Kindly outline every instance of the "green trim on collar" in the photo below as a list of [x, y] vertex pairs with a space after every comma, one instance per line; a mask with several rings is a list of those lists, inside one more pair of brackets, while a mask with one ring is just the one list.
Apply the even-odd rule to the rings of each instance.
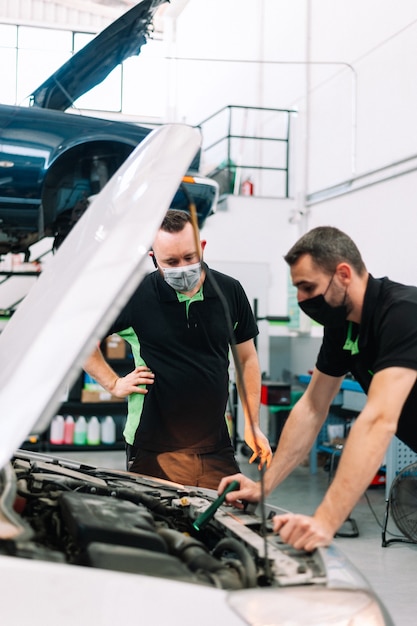
[[201, 301], [205, 300], [204, 299], [203, 289], [203, 285], [201, 285], [199, 290], [192, 296], [188, 296], [185, 294], [178, 292], [176, 292], [179, 302], [185, 302], [186, 304], [186, 313], [188, 319], [189, 308], [192, 302]]
[[353, 341], [351, 337], [352, 335], [352, 323], [353, 322], [349, 321], [346, 340], [344, 345], [343, 348], [345, 350], [350, 351], [352, 356], [359, 354], [359, 349], [358, 345], [359, 339], [359, 333]]

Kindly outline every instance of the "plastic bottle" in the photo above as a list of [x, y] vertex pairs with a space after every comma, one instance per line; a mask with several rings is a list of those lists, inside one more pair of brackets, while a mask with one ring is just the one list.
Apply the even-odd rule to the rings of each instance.
[[64, 441], [64, 417], [61, 415], [56, 415], [53, 419], [51, 424], [50, 431], [50, 443], [56, 445], [62, 445]]
[[63, 443], [69, 445], [73, 444], [74, 440], [74, 436], [75, 424], [74, 419], [72, 415], [67, 415], [65, 419], [64, 428], [64, 438]]
[[102, 443], [110, 445], [115, 443], [116, 437], [116, 430], [115, 423], [112, 416], [108, 415], [101, 423], [101, 439]]
[[100, 445], [100, 425], [97, 416], [92, 416], [88, 422], [87, 431], [87, 445]]
[[78, 418], [75, 424], [74, 433], [74, 437], [73, 441], [74, 445], [85, 445], [87, 441], [87, 426], [86, 422], [85, 417], [81, 415]]

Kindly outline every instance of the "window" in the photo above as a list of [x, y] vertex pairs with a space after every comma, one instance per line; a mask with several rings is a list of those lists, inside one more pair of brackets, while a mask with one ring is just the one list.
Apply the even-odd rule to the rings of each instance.
[[[3, 70], [0, 91], [0, 102], [4, 104], [29, 104], [28, 96], [45, 80], [74, 54], [94, 38], [95, 34], [56, 29], [0, 24], [0, 63]], [[161, 57], [162, 41], [150, 40], [143, 48], [139, 57], [132, 57], [114, 69], [104, 81], [79, 98], [73, 107], [88, 110], [117, 112], [144, 117], [160, 118], [164, 116], [168, 85], [167, 70], [167, 62]]]

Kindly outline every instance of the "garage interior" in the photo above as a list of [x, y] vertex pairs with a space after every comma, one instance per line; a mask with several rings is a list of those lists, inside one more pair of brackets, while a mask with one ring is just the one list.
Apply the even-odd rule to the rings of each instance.
[[[417, 174], [414, 121], [417, 97], [414, 81], [416, 50], [417, 7], [411, 2], [396, 4], [391, 0], [361, 2], [306, 0], [295, 4], [288, 0], [172, 0], [157, 11], [151, 36], [139, 57], [126, 61], [122, 74], [113, 74], [108, 90], [98, 86], [96, 94], [81, 98], [74, 108], [84, 115], [154, 127], [167, 123], [184, 123], [200, 128], [202, 135], [201, 173], [219, 184], [217, 211], [207, 218], [201, 233], [207, 241], [205, 259], [210, 266], [240, 279], [253, 306], [260, 331], [257, 343], [265, 394], [261, 407], [261, 425], [274, 446], [293, 402], [270, 399], [267, 393], [284, 388], [301, 395], [307, 384], [321, 342], [322, 330], [299, 314], [283, 256], [299, 236], [316, 225], [331, 224], [347, 232], [356, 242], [372, 275], [417, 285], [415, 233], [415, 197]], [[24, 2], [0, 0], [0, 29], [11, 37], [0, 48], [11, 72], [0, 91], [1, 104], [18, 104], [68, 57], [136, 3], [132, 0], [28, 0]], [[384, 601], [396, 625], [415, 623], [414, 575], [417, 565], [417, 541], [388, 543], [400, 533], [388, 513], [387, 546], [382, 545], [390, 488], [398, 472], [417, 459], [417, 455], [395, 440], [391, 445], [383, 466], [334, 541], [365, 576]], [[268, 501], [291, 511], [310, 515], [322, 499], [338, 461], [350, 425], [364, 404], [364, 392], [348, 385], [342, 391], [310, 456], [274, 492]], [[126, 408], [81, 404], [82, 391], [94, 390], [81, 375], [59, 413], [103, 419], [110, 411], [116, 428], [112, 445], [86, 445], [83, 450], [51, 443], [52, 426], [41, 442], [25, 442], [52, 453], [102, 467], [124, 469], [125, 461], [121, 430]], [[53, 256], [51, 236], [30, 247], [30, 256], [11, 252], [0, 256], [0, 330], [19, 305]], [[242, 411], [231, 388], [230, 416], [241, 471], [255, 480], [258, 475], [242, 442]], [[48, 50], [41, 49], [39, 37], [56, 32], [70, 34], [71, 48], [51, 49], [58, 40], [48, 36]], [[129, 366], [125, 352], [114, 354], [121, 367]], [[20, 51], [17, 43], [19, 36], [27, 39]]]

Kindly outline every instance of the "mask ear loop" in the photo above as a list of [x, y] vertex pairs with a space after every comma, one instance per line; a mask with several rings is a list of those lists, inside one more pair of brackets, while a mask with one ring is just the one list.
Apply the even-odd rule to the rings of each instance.
[[334, 277], [336, 272], [334, 271], [328, 284], [323, 294], [322, 293], [323, 297], [324, 297], [329, 289]]
[[[243, 370], [236, 349], [232, 324], [228, 304], [216, 281], [210, 272], [206, 272], [206, 276], [211, 283], [222, 304], [224, 310], [230, 341], [230, 345], [235, 365], [236, 373], [239, 384], [241, 401], [246, 415], [248, 415], [253, 439], [257, 448], [256, 452], [260, 453], [261, 449], [257, 442], [253, 418], [251, 414], [247, 397], [247, 393], [243, 378]], [[260, 470], [261, 496], [260, 502], [261, 510], [261, 535], [264, 539], [264, 570], [266, 579], [271, 581], [272, 577], [268, 554], [265, 501], [264, 477], [265, 469], [265, 465], [261, 465]], [[193, 229], [196, 248], [201, 263], [201, 249], [196, 207], [184, 186], [183, 191], [187, 198]]]

